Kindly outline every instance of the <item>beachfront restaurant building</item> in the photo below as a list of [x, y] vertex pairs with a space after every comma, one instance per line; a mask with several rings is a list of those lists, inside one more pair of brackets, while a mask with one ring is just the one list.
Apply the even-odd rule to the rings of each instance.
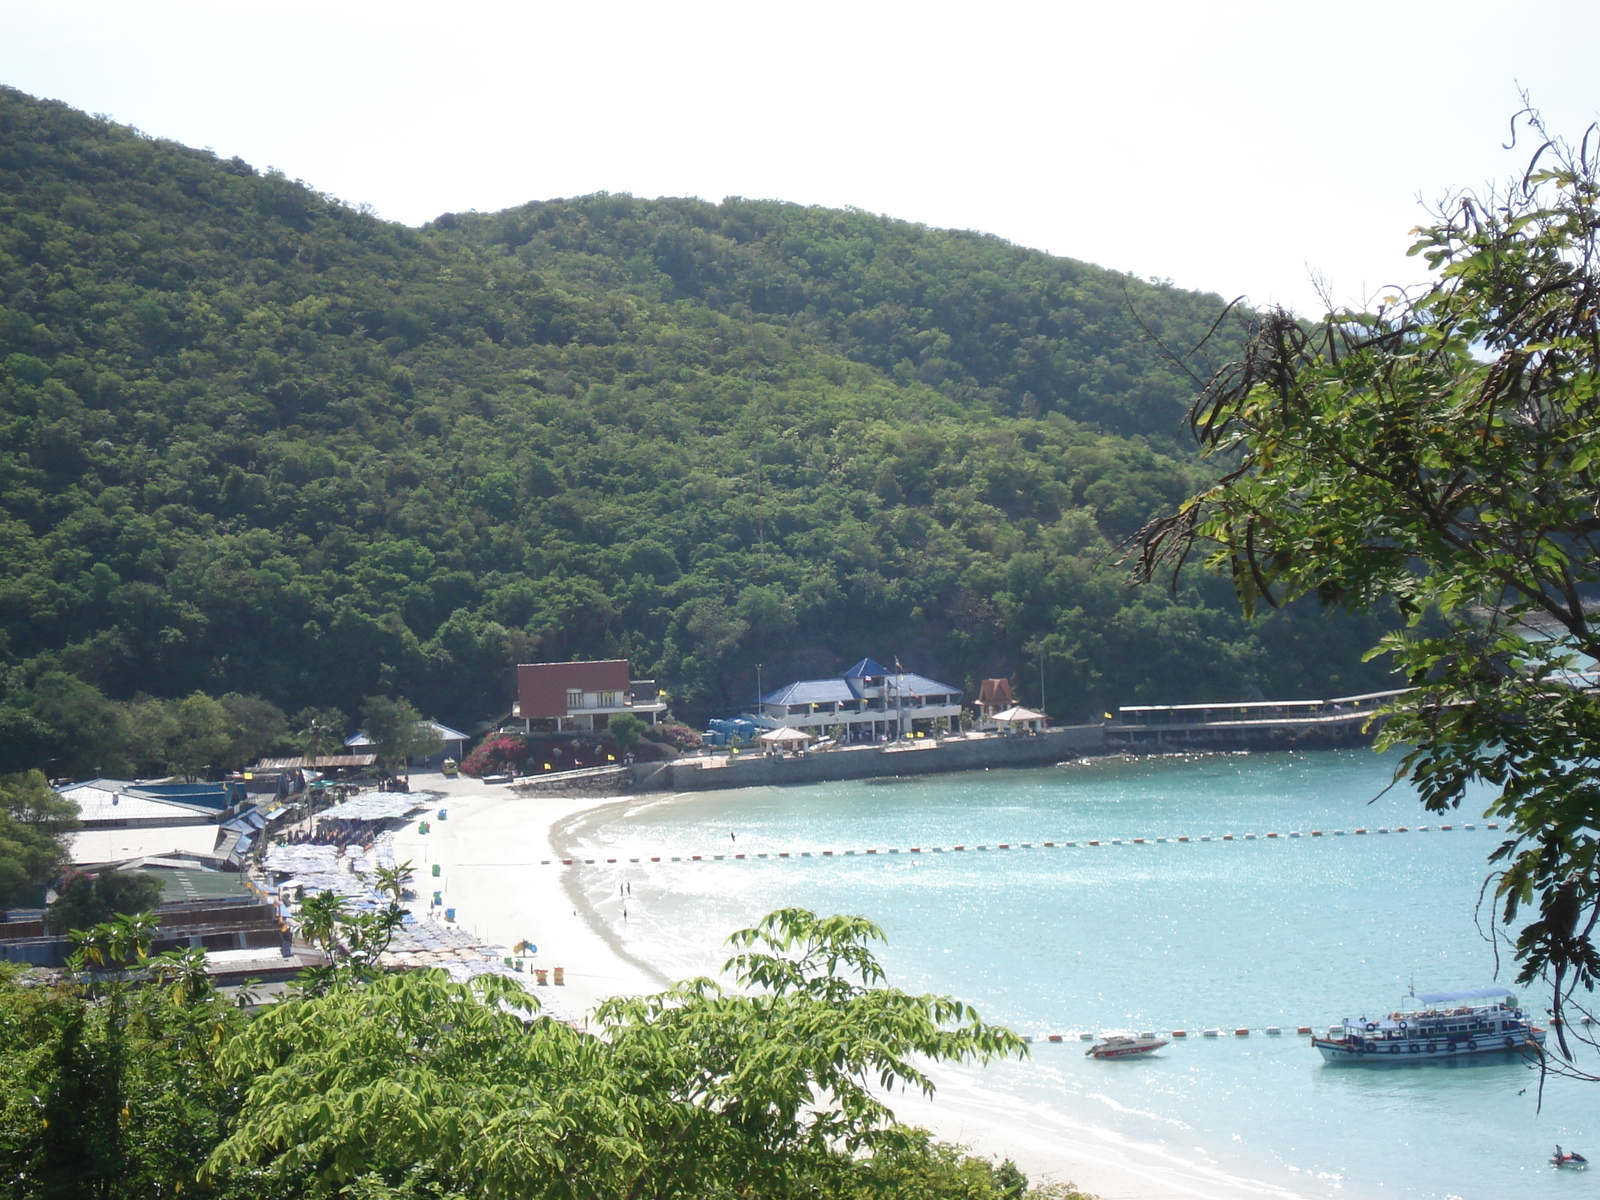
[[628, 659], [518, 664], [518, 698], [512, 709], [512, 718], [522, 722], [526, 732], [549, 728], [557, 732], [605, 730], [612, 716], [630, 712], [654, 726], [666, 711], [667, 705], [653, 680], [631, 680]]
[[795, 728], [822, 735], [842, 726], [845, 741], [860, 742], [933, 733], [938, 720], [946, 720], [948, 729], [959, 726], [962, 695], [960, 688], [911, 672], [889, 670], [868, 657], [853, 665], [837, 678], [795, 681], [762, 697], [757, 715], [758, 722], [770, 728]]

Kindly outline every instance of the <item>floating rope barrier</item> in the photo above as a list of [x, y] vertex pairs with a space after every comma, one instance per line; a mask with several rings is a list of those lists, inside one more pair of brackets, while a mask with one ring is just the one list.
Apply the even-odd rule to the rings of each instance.
[[1468, 823], [1457, 826], [1452, 824], [1387, 827], [1300, 831], [1235, 834], [1175, 835], [1153, 837], [1081, 839], [968, 845], [843, 849], [637, 856], [623, 857], [543, 859], [539, 865], [583, 865], [737, 861], [889, 855], [912, 855], [1045, 849], [1063, 849], [1160, 844], [1182, 844], [1311, 838], [1333, 836], [1402, 834], [1411, 832], [1497, 830], [1501, 828], [1500, 823]]
[[[1173, 1041], [1187, 1040], [1196, 1036], [1207, 1039], [1247, 1038], [1256, 1033], [1270, 1037], [1284, 1037], [1286, 1028], [1270, 1024], [1258, 1030], [1247, 1026], [1205, 1028], [1196, 1035], [1185, 1029], [1175, 1029], [1168, 1032], [1140, 1031], [1137, 1036], [1143, 1038], [1164, 1037]], [[1094, 1041], [1121, 1031], [1103, 1030], [1099, 1032], [1073, 1031], [1026, 1034], [1021, 1035], [1023, 1041], [1030, 1044], [1041, 1043], [1045, 1044]], [[1287, 1031], [1300, 1036], [1313, 1035], [1313, 1026], [1300, 1024]]]

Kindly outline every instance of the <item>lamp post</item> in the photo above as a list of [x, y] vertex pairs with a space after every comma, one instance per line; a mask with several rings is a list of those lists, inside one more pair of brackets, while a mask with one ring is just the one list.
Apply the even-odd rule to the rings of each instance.
[[757, 682], [756, 713], [761, 716], [762, 698], [763, 691], [762, 686], [762, 671], [763, 663], [757, 662]]

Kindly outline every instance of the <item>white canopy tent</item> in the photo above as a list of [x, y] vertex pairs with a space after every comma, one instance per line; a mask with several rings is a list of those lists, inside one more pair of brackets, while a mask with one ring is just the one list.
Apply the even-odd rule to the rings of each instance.
[[759, 740], [771, 744], [783, 746], [792, 746], [812, 740], [815, 735], [799, 728], [787, 727], [782, 727], [765, 731], [759, 735]]
[[1041, 730], [1048, 718], [1045, 714], [1019, 706], [1015, 706], [995, 713], [991, 719], [998, 724], [1010, 728], [1020, 727]]

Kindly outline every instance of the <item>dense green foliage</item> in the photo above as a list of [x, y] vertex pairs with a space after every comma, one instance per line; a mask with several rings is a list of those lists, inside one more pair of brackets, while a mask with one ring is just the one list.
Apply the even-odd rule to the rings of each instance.
[[[54, 776], [152, 777], [168, 774], [193, 775], [238, 768], [289, 741], [288, 720], [276, 704], [232, 691], [216, 698], [199, 692], [171, 699], [141, 694], [127, 701], [108, 698], [95, 685], [57, 668], [38, 673], [30, 690], [32, 702], [29, 712], [16, 714], [58, 734], [0, 744], [0, 767], [44, 760]], [[343, 733], [332, 739], [337, 746]]]
[[1261, 321], [1240, 367], [1217, 378], [1195, 409], [1196, 430], [1236, 470], [1145, 534], [1148, 568], [1202, 547], [1250, 606], [1308, 594], [1350, 609], [1396, 602], [1413, 624], [1383, 641], [1414, 689], [1396, 706], [1379, 743], [1407, 747], [1401, 767], [1431, 811], [1446, 812], [1488, 787], [1491, 815], [1505, 819], [1512, 833], [1494, 852], [1493, 894], [1515, 935], [1522, 982], [1547, 974], [1558, 996], [1600, 983], [1600, 695], [1594, 688], [1600, 640], [1594, 613], [1600, 578], [1600, 175], [1591, 132], [1577, 149], [1548, 140], [1535, 117], [1532, 127], [1544, 143], [1525, 177], [1495, 195], [1465, 197], [1421, 232], [1415, 248], [1438, 274], [1432, 287], [1370, 313], [1340, 313], [1311, 329], [1281, 313]]
[[[305, 990], [245, 1017], [218, 999], [191, 957], [147, 954], [152, 922], [126, 919], [85, 932], [74, 983], [53, 989], [21, 987], [0, 971], [0, 1198], [90, 1196], [296, 1197], [614, 1200], [726, 1200], [746, 1196], [824, 1200], [1011, 1200], [1076, 1196], [1061, 1187], [1032, 1192], [1016, 1167], [973, 1159], [895, 1123], [882, 1097], [897, 1086], [925, 1087], [927, 1062], [985, 1060], [1024, 1052], [1021, 1040], [946, 997], [910, 995], [885, 986], [870, 946], [881, 933], [862, 919], [784, 910], [735, 936], [737, 992], [701, 978], [654, 997], [610, 1001], [583, 1031], [536, 1015], [536, 1000], [503, 976], [456, 983], [440, 970], [387, 975], [348, 959]], [[342, 918], [332, 904], [325, 939]]]
[[53, 791], [39, 770], [0, 776], [0, 907], [37, 898], [34, 893], [59, 874], [69, 859], [63, 835], [79, 825], [74, 805]]
[[758, 658], [768, 680], [833, 671], [866, 652], [959, 684], [1013, 674], [1033, 700], [1043, 655], [1049, 709], [1076, 718], [1118, 702], [1351, 692], [1383, 681], [1355, 655], [1379, 626], [1297, 613], [1245, 626], [1215, 583], [1187, 580], [1175, 595], [1128, 594], [1106, 561], [1112, 545], [1205, 480], [1174, 440], [1186, 385], [1141, 326], [1184, 348], [1201, 336], [1221, 303], [974, 235], [942, 232], [858, 213], [739, 201], [719, 205], [600, 196], [403, 229], [279, 177], [0, 90], [0, 741], [21, 764], [45, 761], [84, 732], [41, 693], [41, 679], [60, 672], [114, 697], [249, 694], [282, 707], [358, 710], [365, 696], [402, 694], [426, 715], [460, 726], [507, 711], [514, 660], [625, 654], [670, 689], [678, 714], [693, 721], [752, 699]]
[[94, 874], [76, 872], [70, 873], [60, 887], [58, 897], [46, 910], [44, 922], [48, 931], [59, 934], [90, 927], [110, 921], [119, 914], [134, 914], [154, 909], [162, 900], [163, 886], [160, 878], [147, 874], [120, 871], [107, 867]]

